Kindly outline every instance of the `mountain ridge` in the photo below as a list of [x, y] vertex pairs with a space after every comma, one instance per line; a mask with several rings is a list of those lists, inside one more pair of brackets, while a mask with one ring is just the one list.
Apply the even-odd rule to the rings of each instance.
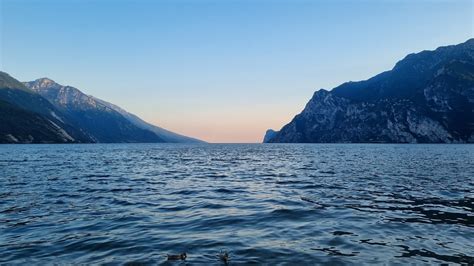
[[137, 126], [151, 131], [160, 136], [164, 140], [168, 143], [187, 143], [185, 142], [194, 143], [205, 143], [204, 141], [194, 138], [182, 135], [154, 125], [145, 121], [136, 115], [131, 113], [120, 107], [116, 105], [102, 100], [94, 97], [97, 100], [108, 106], [110, 108], [120, 113], [131, 122]]
[[[183, 142], [187, 143], [196, 142], [202, 142], [196, 139], [177, 134], [148, 123], [144, 121], [137, 116], [113, 104], [90, 95], [84, 93], [75, 87], [62, 85], [49, 78], [41, 78], [36, 80], [23, 83], [29, 88], [35, 91], [51, 102], [58, 108], [71, 115], [78, 126], [92, 133], [93, 138], [98, 142], [171, 142], [176, 143]], [[100, 124], [94, 122], [101, 121]]]
[[322, 90], [316, 91], [301, 113], [265, 142], [378, 142], [401, 143], [470, 143], [474, 141], [474, 38], [460, 44], [440, 47], [432, 51], [425, 51], [408, 55], [396, 63], [392, 70], [386, 71], [366, 80], [341, 84], [330, 91]]
[[0, 112], [2, 115], [0, 117], [0, 143], [68, 143], [93, 142], [83, 131], [74, 127], [68, 122], [68, 118], [58, 110], [48, 101], [6, 73], [0, 71]]

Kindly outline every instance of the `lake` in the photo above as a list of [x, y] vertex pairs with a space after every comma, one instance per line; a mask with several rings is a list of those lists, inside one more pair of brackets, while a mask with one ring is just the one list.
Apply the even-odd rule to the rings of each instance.
[[[80, 144], [74, 145], [0, 145], [0, 263], [27, 264], [98, 264], [223, 264], [216, 255], [227, 250], [230, 264], [304, 264], [463, 263], [474, 263], [474, 145], [313, 144]], [[168, 262], [166, 254], [178, 254], [187, 253], [186, 262]]]

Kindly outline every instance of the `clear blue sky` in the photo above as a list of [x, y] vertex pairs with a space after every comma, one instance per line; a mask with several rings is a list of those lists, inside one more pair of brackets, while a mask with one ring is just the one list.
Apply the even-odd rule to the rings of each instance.
[[329, 89], [345, 81], [366, 79], [382, 71], [392, 68], [395, 63], [409, 53], [462, 42], [473, 37], [474, 12], [473, 1], [373, 0], [350, 1], [246, 0], [186, 0], [153, 1], [89, 0], [1, 0], [0, 68], [23, 82], [46, 76], [62, 84], [75, 86], [87, 93], [119, 105], [149, 121], [169, 129], [209, 141], [224, 142], [260, 142], [267, 128], [279, 129], [303, 108], [316, 89], [323, 88]]

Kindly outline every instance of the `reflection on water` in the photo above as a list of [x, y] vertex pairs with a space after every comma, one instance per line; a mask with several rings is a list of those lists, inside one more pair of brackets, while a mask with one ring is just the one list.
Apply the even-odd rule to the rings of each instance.
[[276, 264], [317, 263], [357, 264], [362, 263], [474, 263], [474, 146], [464, 145], [244, 145], [227, 145], [111, 144], [103, 145], [0, 145], [0, 263], [122, 263], [167, 264], [167, 254], [187, 253], [187, 263], [221, 264], [223, 251], [229, 251], [229, 264], [252, 263]]

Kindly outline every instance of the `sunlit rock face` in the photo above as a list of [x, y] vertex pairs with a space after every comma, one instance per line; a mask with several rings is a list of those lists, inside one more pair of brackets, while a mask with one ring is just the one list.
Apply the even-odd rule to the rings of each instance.
[[409, 55], [398, 63], [392, 70], [382, 73], [366, 81], [344, 83], [331, 91], [321, 90], [316, 92], [301, 113], [265, 142], [381, 142], [404, 143], [459, 143], [474, 142], [474, 38], [464, 43]]
[[88, 109], [100, 109], [104, 111], [112, 111], [112, 109], [104, 105], [99, 103], [94, 97], [87, 95], [83, 93], [79, 90], [73, 87], [69, 86], [64, 86], [57, 83], [50, 79], [46, 78], [42, 78], [30, 82], [26, 82], [25, 85], [29, 88], [35, 91], [50, 101], [59, 106], [65, 108]]

